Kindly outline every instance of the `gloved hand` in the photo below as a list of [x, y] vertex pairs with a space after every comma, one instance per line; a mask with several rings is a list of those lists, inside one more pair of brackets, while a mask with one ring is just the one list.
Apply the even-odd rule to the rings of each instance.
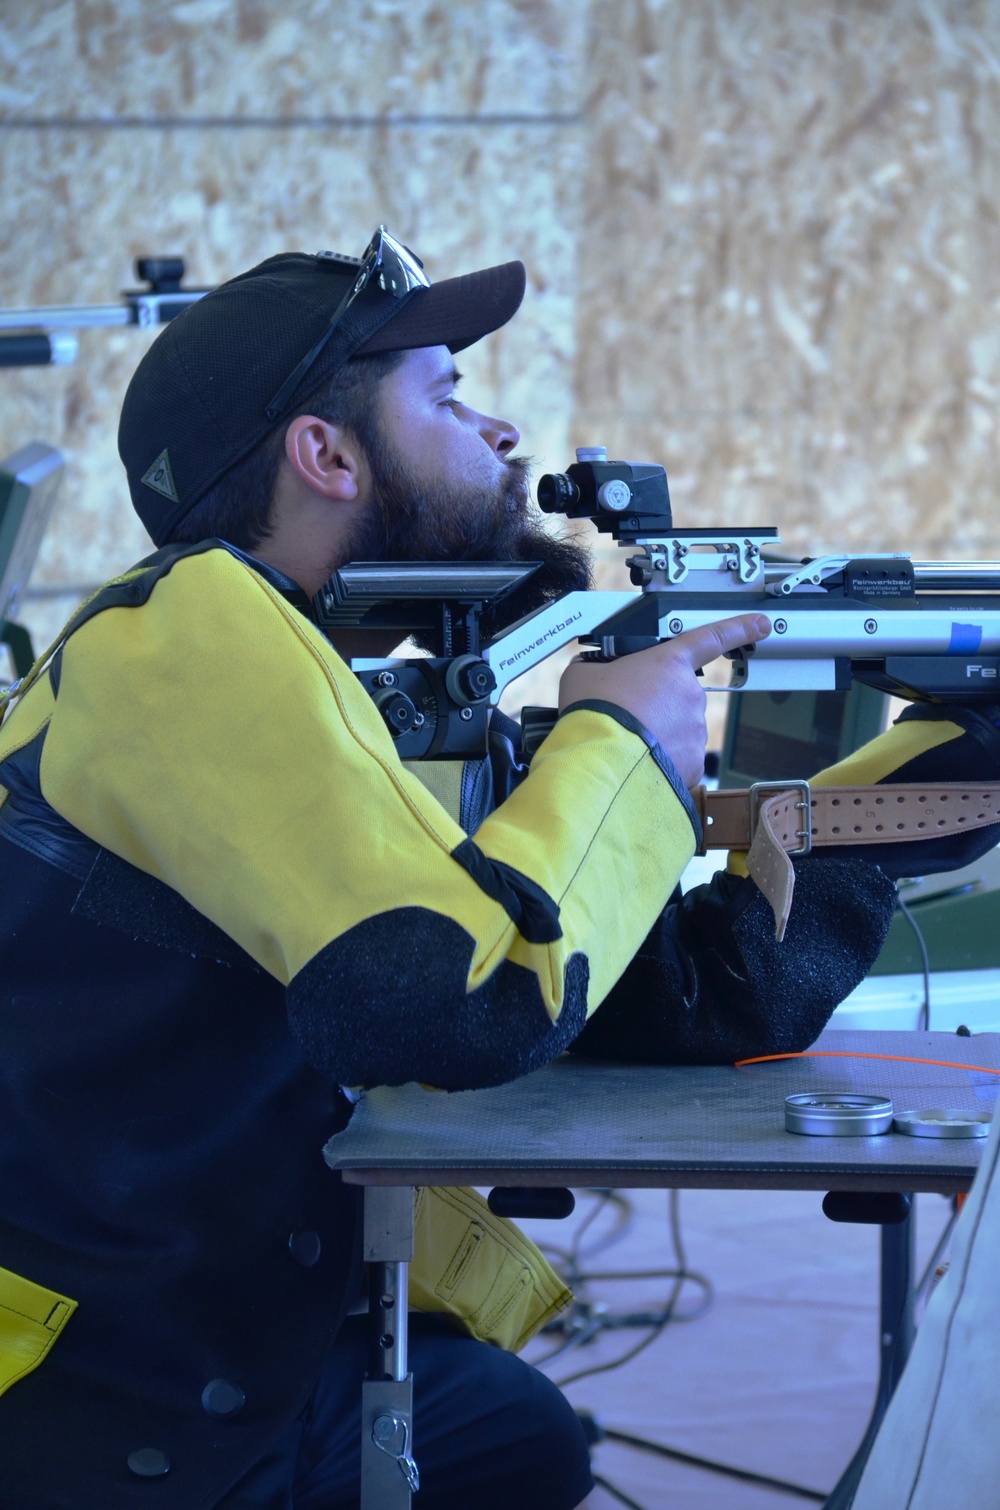
[[803, 1050], [815, 1041], [835, 1007], [863, 980], [881, 950], [896, 907], [895, 884], [876, 866], [863, 860], [809, 858], [795, 860], [795, 899], [784, 940], [778, 944], [770, 905], [751, 879], [726, 873], [670, 902], [624, 974], [570, 1047], [571, 1054], [642, 1063], [731, 1063], [739, 1057]]
[[[569, 1052], [591, 1057], [651, 1063], [719, 1063], [758, 1053], [795, 1051], [815, 1040], [834, 1008], [865, 978], [881, 949], [895, 910], [895, 877], [954, 869], [971, 862], [1000, 841], [1000, 824], [981, 830], [907, 843], [818, 848], [810, 858], [795, 860], [795, 899], [785, 938], [777, 944], [770, 905], [746, 874], [744, 853], [731, 853], [727, 873], [671, 902], [617, 985], [589, 1020]], [[1000, 780], [1000, 706], [969, 708], [913, 704], [885, 732], [851, 756], [812, 779], [815, 786]]]

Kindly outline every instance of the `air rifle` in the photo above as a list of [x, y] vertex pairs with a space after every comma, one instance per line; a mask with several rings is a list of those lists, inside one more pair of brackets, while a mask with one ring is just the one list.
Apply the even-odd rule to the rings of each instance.
[[208, 288], [186, 288], [182, 286], [185, 269], [184, 258], [173, 256], [140, 257], [134, 264], [137, 278], [147, 286], [123, 291], [119, 304], [80, 306], [57, 306], [0, 310], [0, 368], [70, 364], [75, 360], [78, 345], [74, 331], [87, 328], [134, 326], [143, 329], [152, 328], [167, 321], [208, 292]]
[[[409, 625], [445, 624], [433, 660], [364, 660], [351, 663], [379, 704], [403, 758], [458, 758], [484, 753], [487, 711], [511, 682], [572, 641], [580, 639], [591, 658], [614, 659], [730, 615], [761, 610], [771, 619], [773, 633], [757, 645], [730, 652], [729, 690], [841, 690], [858, 681], [904, 698], [934, 702], [1000, 702], [1000, 562], [913, 561], [905, 554], [828, 555], [796, 562], [772, 557], [780, 538], [773, 527], [674, 529], [666, 471], [657, 465], [608, 460], [603, 448], [587, 448], [565, 473], [542, 476], [537, 497], [543, 511], [587, 519], [633, 553], [626, 559], [635, 591], [575, 591], [521, 620], [480, 650], [477, 618], [485, 603], [516, 586], [534, 568], [503, 563], [416, 564], [355, 563], [340, 569], [313, 600], [317, 620], [323, 627]], [[449, 644], [449, 630], [457, 615], [462, 627], [461, 645]], [[424, 597], [414, 594], [414, 573], [426, 572]]]

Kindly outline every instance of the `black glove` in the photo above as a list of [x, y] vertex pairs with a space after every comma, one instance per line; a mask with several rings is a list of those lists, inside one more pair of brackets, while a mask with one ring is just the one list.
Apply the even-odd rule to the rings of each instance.
[[629, 967], [573, 1043], [569, 1052], [589, 1057], [645, 1063], [724, 1063], [756, 1054], [798, 1051], [814, 1042], [834, 1008], [860, 983], [881, 951], [895, 908], [895, 884], [874, 864], [840, 858], [795, 860], [795, 899], [784, 941], [776, 943], [772, 909], [750, 878], [724, 873], [667, 906]]
[[[795, 861], [795, 895], [785, 938], [777, 944], [770, 906], [733, 856], [734, 873], [723, 873], [668, 906], [620, 981], [591, 1018], [569, 1051], [583, 1055], [650, 1063], [716, 1063], [761, 1053], [797, 1051], [815, 1040], [834, 1008], [864, 979], [882, 948], [896, 906], [895, 877], [951, 870], [972, 862], [1000, 841], [1000, 824], [988, 828], [914, 842], [819, 848], [810, 858]], [[816, 786], [1000, 780], [1000, 706], [968, 708], [914, 703], [881, 736], [813, 780]]]

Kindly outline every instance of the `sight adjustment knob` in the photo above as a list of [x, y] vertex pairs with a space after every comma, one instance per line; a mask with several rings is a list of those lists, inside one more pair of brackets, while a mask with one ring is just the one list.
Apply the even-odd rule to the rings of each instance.
[[598, 504], [604, 509], [611, 512], [622, 513], [629, 507], [632, 499], [632, 493], [627, 483], [621, 479], [611, 479], [601, 484], [597, 491]]
[[488, 663], [480, 657], [469, 654], [456, 657], [450, 664], [446, 673], [446, 689], [452, 701], [460, 706], [469, 707], [482, 703], [496, 687], [496, 678]]
[[421, 726], [423, 718], [410, 697], [396, 688], [381, 688], [373, 694], [373, 701], [394, 738]]

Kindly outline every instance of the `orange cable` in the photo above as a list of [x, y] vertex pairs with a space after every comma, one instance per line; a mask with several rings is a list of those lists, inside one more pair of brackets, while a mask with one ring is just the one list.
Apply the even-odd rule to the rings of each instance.
[[1000, 1068], [966, 1064], [936, 1059], [886, 1054], [845, 1051], [811, 1050], [797, 1053], [774, 1054], [743, 1059], [735, 1062], [734, 1067], [740, 1067], [752, 1064], [801, 1057], [841, 1057], [875, 1059], [932, 1065], [984, 1073], [1000, 1079]]

